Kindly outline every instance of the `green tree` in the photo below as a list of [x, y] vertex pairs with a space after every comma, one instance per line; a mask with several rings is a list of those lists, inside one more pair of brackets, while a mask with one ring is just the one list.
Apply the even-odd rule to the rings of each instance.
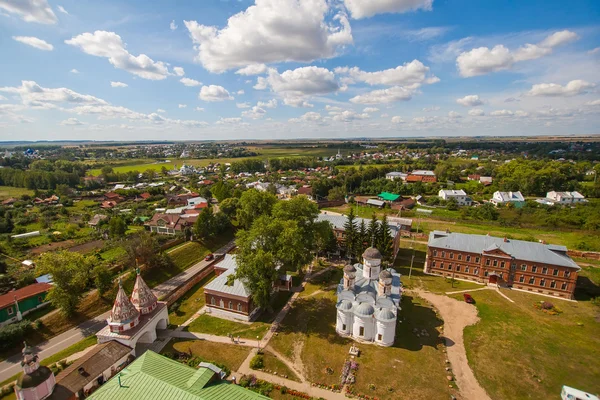
[[458, 203], [456, 199], [455, 198], [451, 198], [447, 201], [446, 205], [447, 209], [451, 211], [455, 211], [459, 209]]
[[154, 236], [148, 232], [143, 232], [128, 240], [125, 247], [127, 254], [127, 264], [131, 266], [136, 265], [143, 266], [147, 269], [154, 269], [172, 266], [172, 261], [170, 257], [162, 251], [160, 245]]
[[344, 200], [346, 193], [344, 187], [340, 186], [336, 186], [328, 191], [327, 199], [330, 201]]
[[237, 261], [236, 278], [242, 280], [252, 294], [252, 300], [258, 307], [269, 308], [270, 304], [273, 283], [279, 274], [276, 268], [277, 264], [272, 253], [259, 248], [252, 252], [240, 251], [237, 256]]
[[51, 274], [53, 278], [53, 284], [47, 296], [47, 300], [56, 308], [60, 310], [65, 316], [72, 316], [75, 312], [78, 305], [90, 281], [93, 262], [90, 258], [76, 252], [61, 251], [54, 253], [43, 253], [37, 262], [38, 274]]
[[368, 236], [368, 232], [364, 219], [361, 219], [361, 223], [360, 223], [357, 236], [356, 247], [356, 254], [362, 254], [363, 251], [368, 247], [370, 242]]
[[115, 216], [110, 219], [109, 224], [109, 233], [111, 237], [120, 237], [124, 236], [126, 231], [127, 231], [127, 225], [123, 218], [119, 216]]
[[213, 213], [209, 207], [202, 209], [194, 225], [194, 233], [199, 240], [204, 240], [209, 238], [213, 236], [215, 232], [215, 224], [214, 217]]
[[315, 249], [318, 255], [324, 251], [333, 251], [336, 246], [336, 239], [334, 234], [332, 225], [327, 221], [321, 221], [315, 223], [314, 228], [315, 235], [314, 240]]
[[277, 199], [273, 194], [266, 192], [261, 192], [255, 189], [251, 189], [244, 192], [240, 198], [239, 207], [236, 213], [236, 219], [240, 227], [247, 229], [251, 227], [254, 220], [263, 215], [270, 215], [274, 205], [277, 201]]
[[374, 246], [379, 235], [379, 223], [377, 219], [377, 217], [375, 213], [373, 213], [367, 229], [367, 234], [368, 246]]
[[220, 201], [219, 207], [220, 211], [224, 213], [230, 220], [234, 218], [236, 214], [237, 210], [239, 206], [239, 199], [234, 197], [230, 197], [232, 198], [227, 198], [221, 202]]
[[376, 246], [382, 255], [384, 259], [388, 259], [391, 255], [392, 251], [393, 241], [392, 237], [390, 233], [390, 227], [387, 219], [387, 215], [384, 215], [381, 220], [378, 232], [378, 237], [376, 242]]
[[344, 249], [347, 257], [352, 257], [356, 255], [355, 250], [356, 249], [355, 245], [357, 238], [356, 216], [355, 216], [353, 208], [351, 208], [347, 216], [347, 219], [344, 225]]
[[226, 199], [232, 197], [232, 191], [230, 185], [229, 185], [223, 181], [219, 181], [211, 187], [210, 190], [212, 194], [217, 200], [220, 203]]
[[102, 264], [98, 264], [93, 270], [92, 272], [94, 279], [94, 284], [98, 291], [101, 296], [102, 296], [106, 293], [111, 289], [113, 285], [112, 276], [110, 272], [106, 266]]

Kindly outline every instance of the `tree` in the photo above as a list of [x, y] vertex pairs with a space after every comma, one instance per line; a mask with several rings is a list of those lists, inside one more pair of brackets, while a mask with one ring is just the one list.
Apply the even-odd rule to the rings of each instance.
[[252, 301], [259, 307], [269, 307], [270, 303], [273, 283], [277, 278], [279, 273], [276, 268], [276, 262], [273, 254], [262, 249], [259, 249], [254, 252], [240, 252], [237, 256], [237, 261], [236, 278], [242, 280], [252, 294]]
[[277, 201], [277, 199], [273, 194], [266, 192], [261, 192], [255, 189], [251, 189], [244, 192], [240, 198], [239, 207], [236, 213], [236, 219], [240, 227], [247, 229], [251, 227], [254, 220], [263, 215], [270, 215], [274, 205]]
[[377, 217], [375, 213], [373, 213], [367, 230], [367, 234], [368, 246], [374, 246], [376, 242], [376, 239], [379, 235], [379, 221], [378, 223]]
[[119, 216], [115, 216], [110, 219], [109, 224], [109, 233], [111, 237], [120, 237], [124, 236], [126, 231], [127, 231], [127, 225], [123, 218]]
[[166, 167], [166, 166], [163, 165], [161, 168], [161, 173], [163, 176], [167, 176], [169, 171], [168, 170]]
[[350, 211], [347, 216], [347, 219], [344, 225], [344, 232], [345, 240], [344, 245], [346, 254], [349, 258], [355, 255], [355, 244], [357, 237], [357, 231], [354, 210], [350, 207]]
[[330, 189], [328, 193], [327, 198], [329, 201], [333, 201], [344, 200], [346, 193], [345, 189], [341, 186], [337, 186], [331, 189]]
[[66, 316], [72, 316], [78, 306], [87, 286], [90, 281], [93, 262], [90, 258], [76, 252], [61, 251], [54, 253], [43, 253], [37, 262], [38, 274], [51, 274], [53, 278], [53, 284], [46, 298], [54, 307], [58, 309]]
[[134, 265], [145, 266], [146, 269], [152, 269], [171, 266], [172, 262], [171, 258], [161, 250], [159, 243], [154, 236], [148, 232], [143, 232], [127, 241], [125, 248], [127, 253], [127, 263], [130, 265]]
[[231, 188], [228, 184], [223, 181], [219, 181], [211, 187], [210, 190], [212, 194], [217, 200], [220, 203], [226, 199], [231, 197], [232, 196], [232, 192]]
[[458, 203], [456, 199], [454, 198], [449, 198], [451, 199], [447, 200], [447, 206], [446, 204], [447, 209], [451, 211], [455, 211], [459, 209]]
[[98, 291], [101, 296], [102, 296], [106, 293], [111, 289], [113, 285], [112, 276], [110, 272], [106, 267], [106, 266], [102, 264], [98, 264], [93, 270], [94, 284]]
[[356, 247], [356, 254], [362, 254], [363, 251], [369, 246], [368, 233], [366, 225], [363, 218], [362, 220], [361, 218], [361, 223], [360, 223], [357, 236]]
[[101, 170], [102, 175], [106, 177], [108, 175], [113, 173], [113, 171], [112, 167], [108, 166], [104, 166]]
[[224, 213], [230, 220], [235, 217], [237, 210], [239, 206], [239, 199], [234, 197], [230, 197], [232, 198], [227, 198], [221, 202], [220, 201], [219, 207], [220, 211]]
[[204, 240], [213, 236], [215, 232], [215, 225], [214, 216], [210, 208], [206, 206], [200, 213], [194, 225], [194, 232], [196, 236], [199, 240]]
[[315, 237], [314, 241], [315, 249], [318, 255], [324, 251], [333, 251], [336, 245], [336, 241], [332, 225], [327, 221], [321, 221], [315, 223], [314, 227]]
[[378, 237], [376, 242], [376, 246], [382, 255], [384, 259], [388, 259], [391, 255], [393, 243], [392, 242], [392, 237], [390, 233], [390, 229], [389, 224], [387, 219], [387, 215], [384, 215], [381, 220], [378, 232]]

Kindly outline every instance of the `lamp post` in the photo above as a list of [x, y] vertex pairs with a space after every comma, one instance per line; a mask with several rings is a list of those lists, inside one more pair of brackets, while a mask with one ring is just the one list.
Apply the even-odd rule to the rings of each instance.
[[257, 336], [257, 354], [260, 353], [260, 338], [261, 337]]

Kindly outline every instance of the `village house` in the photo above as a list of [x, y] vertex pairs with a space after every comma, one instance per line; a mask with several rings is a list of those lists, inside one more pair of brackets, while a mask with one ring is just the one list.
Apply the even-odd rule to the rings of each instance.
[[408, 174], [401, 172], [397, 172], [393, 171], [395, 172], [390, 172], [386, 174], [386, 179], [388, 180], [395, 181], [397, 180], [406, 181]]
[[[185, 215], [165, 213], [155, 213], [152, 218], [144, 223], [145, 228], [158, 234], [173, 235], [183, 232], [186, 227], [192, 227], [196, 221], [198, 213]], [[181, 211], [185, 213], [185, 210]]]
[[124, 197], [114, 192], [108, 192], [103, 195], [103, 199], [106, 201], [114, 202], [115, 203], [119, 203], [125, 200]]
[[251, 293], [247, 285], [241, 280], [235, 278], [235, 272], [237, 267], [236, 256], [231, 254], [226, 254], [221, 262], [215, 265], [215, 270], [216, 278], [207, 284], [204, 291], [207, 311], [216, 316], [223, 316], [227, 318], [232, 318], [245, 321], [249, 321], [258, 313], [259, 309], [253, 302]]
[[547, 193], [546, 198], [555, 204], [564, 205], [576, 204], [580, 203], [587, 202], [584, 196], [580, 193], [576, 191], [568, 192], [560, 192], [552, 191]]
[[433, 183], [438, 182], [434, 172], [429, 170], [414, 170], [407, 175], [406, 182], [410, 183], [415, 182]]
[[402, 292], [400, 276], [394, 269], [381, 269], [382, 254], [375, 248], [370, 246], [363, 254], [363, 262], [345, 266], [343, 276], [337, 288], [337, 303], [336, 332], [341, 335], [350, 337], [360, 342], [375, 343], [385, 347], [394, 345], [397, 320]]
[[108, 216], [103, 214], [95, 214], [88, 222], [88, 224], [90, 227], [97, 228], [100, 223], [108, 219]]
[[523, 196], [520, 191], [514, 192], [505, 192], [495, 191], [490, 202], [496, 206], [505, 206], [510, 203], [517, 208], [521, 208], [525, 204], [525, 200]]
[[473, 203], [471, 199], [464, 190], [451, 190], [445, 189], [447, 190], [440, 190], [438, 194], [439, 198], [446, 201], [453, 199], [456, 201], [459, 206], [469, 206]]
[[46, 295], [53, 285], [46, 283], [35, 283], [19, 289], [8, 292], [0, 296], [0, 327], [22, 320], [24, 316], [48, 304], [46, 300]]
[[310, 200], [313, 200], [312, 191], [312, 187], [308, 185], [305, 185], [299, 188], [298, 187], [297, 194], [299, 195], [303, 195], [307, 196]]
[[427, 255], [424, 269], [427, 273], [468, 280], [490, 285], [499, 285], [569, 299], [573, 298], [579, 267], [567, 254], [567, 247], [561, 246], [481, 235], [432, 231], [429, 237]]

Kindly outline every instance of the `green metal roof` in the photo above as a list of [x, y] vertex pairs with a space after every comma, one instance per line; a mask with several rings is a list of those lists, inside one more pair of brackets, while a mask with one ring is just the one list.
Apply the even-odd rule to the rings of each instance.
[[146, 351], [145, 353], [116, 375], [90, 396], [90, 400], [160, 400], [167, 399], [190, 400], [261, 400], [269, 398], [239, 386], [222, 381], [208, 384], [214, 372], [207, 368], [196, 369], [165, 357], [151, 351]]
[[401, 196], [391, 193], [387, 192], [383, 192], [378, 195], [379, 199], [380, 198], [387, 201], [395, 201]]

